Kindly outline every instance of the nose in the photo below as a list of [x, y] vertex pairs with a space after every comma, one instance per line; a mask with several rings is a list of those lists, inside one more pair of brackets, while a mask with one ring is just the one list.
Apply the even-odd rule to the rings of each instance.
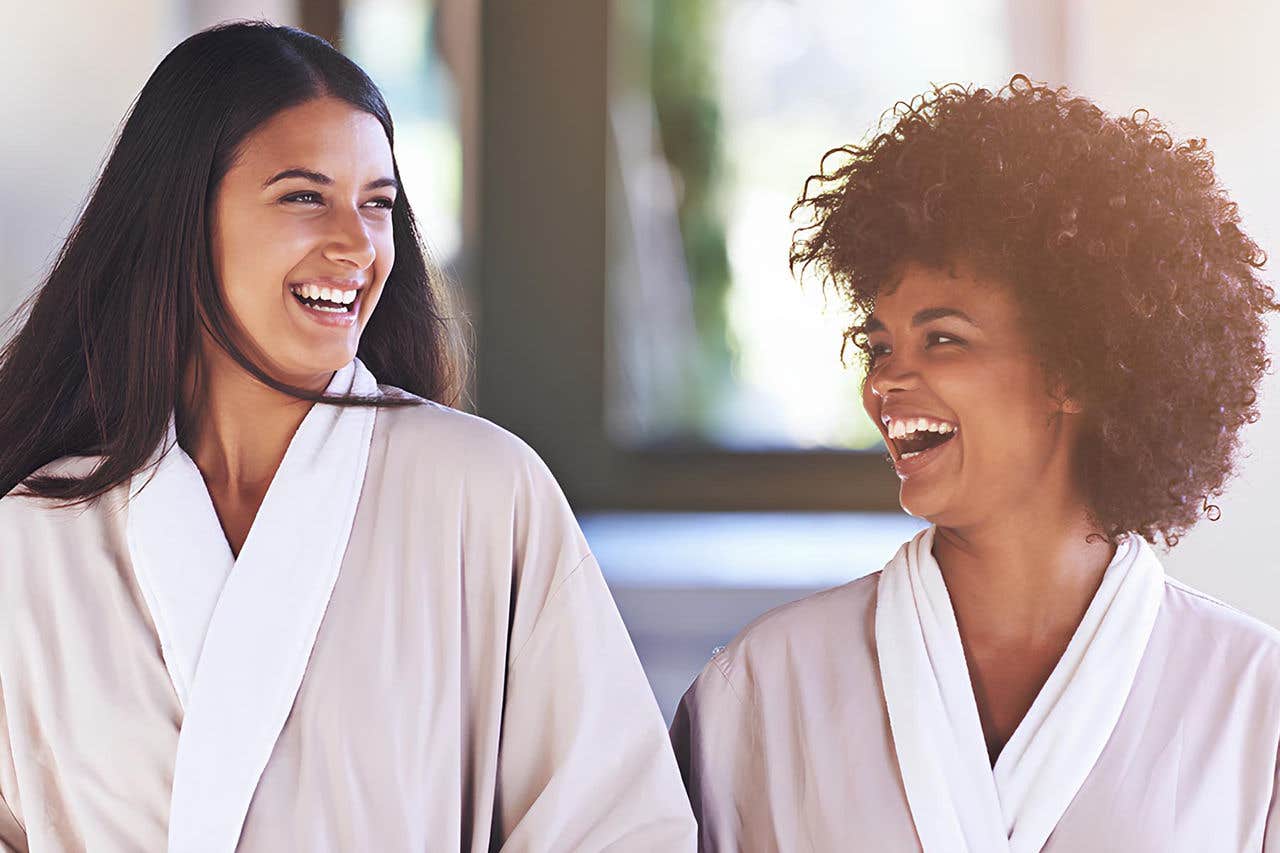
[[372, 265], [376, 256], [376, 249], [366, 225], [357, 209], [341, 210], [334, 215], [335, 225], [334, 232], [323, 251], [327, 259], [361, 270], [365, 269]]
[[911, 390], [917, 386], [919, 378], [915, 368], [907, 359], [895, 354], [885, 358], [873, 366], [867, 377], [866, 384], [873, 395], [883, 399], [893, 392]]

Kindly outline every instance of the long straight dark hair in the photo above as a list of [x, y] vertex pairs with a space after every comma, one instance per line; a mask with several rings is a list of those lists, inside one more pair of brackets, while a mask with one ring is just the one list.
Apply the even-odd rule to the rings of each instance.
[[[404, 406], [419, 402], [407, 397], [330, 397], [276, 381], [245, 350], [254, 351], [220, 297], [209, 249], [210, 201], [246, 137], [278, 112], [320, 96], [337, 97], [376, 117], [394, 145], [393, 122], [380, 92], [363, 71], [324, 40], [299, 30], [260, 22], [234, 22], [207, 29], [183, 41], [164, 58], [138, 95], [91, 195], [44, 282], [10, 320], [27, 313], [27, 321], [0, 354], [0, 496], [21, 485], [26, 494], [77, 504], [92, 500], [141, 470], [165, 433], [180, 392], [185, 366], [198, 355], [200, 327], [248, 372], [267, 386], [301, 399], [347, 406]], [[395, 260], [377, 307], [362, 333], [357, 354], [379, 381], [447, 405], [455, 405], [463, 387], [460, 325], [450, 316], [446, 281], [427, 261], [408, 200], [401, 191], [392, 208]], [[31, 475], [52, 460], [77, 455], [103, 457], [93, 472], [83, 477]]]

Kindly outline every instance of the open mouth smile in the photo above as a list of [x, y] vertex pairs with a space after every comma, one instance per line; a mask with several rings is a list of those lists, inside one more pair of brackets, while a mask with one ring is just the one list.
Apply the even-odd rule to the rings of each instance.
[[288, 286], [292, 296], [305, 310], [308, 315], [324, 325], [350, 326], [356, 318], [364, 289], [356, 286], [341, 286], [319, 285], [312, 283], [297, 283]]
[[959, 432], [959, 425], [953, 422], [929, 416], [907, 416], [885, 415], [882, 419], [891, 457], [899, 477], [904, 479], [922, 469], [940, 455], [943, 449], [955, 439]]

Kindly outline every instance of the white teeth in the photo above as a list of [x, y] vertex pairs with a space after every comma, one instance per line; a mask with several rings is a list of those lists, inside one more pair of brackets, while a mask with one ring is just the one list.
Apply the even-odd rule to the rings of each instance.
[[312, 310], [337, 314], [347, 314], [354, 310], [349, 307], [355, 302], [359, 294], [359, 290], [343, 290], [335, 288], [322, 288], [316, 285], [291, 285], [290, 290], [300, 298], [315, 301], [324, 300], [335, 304], [331, 305], [314, 304], [307, 306]]
[[900, 419], [891, 417], [886, 423], [886, 432], [891, 439], [900, 439], [917, 432], [930, 432], [942, 434], [949, 434], [958, 430], [955, 425], [922, 417]]
[[324, 300], [340, 305], [350, 305], [355, 302], [359, 294], [359, 290], [344, 290], [336, 288], [330, 288], [313, 285], [304, 284], [291, 286], [291, 291], [300, 298], [314, 300]]

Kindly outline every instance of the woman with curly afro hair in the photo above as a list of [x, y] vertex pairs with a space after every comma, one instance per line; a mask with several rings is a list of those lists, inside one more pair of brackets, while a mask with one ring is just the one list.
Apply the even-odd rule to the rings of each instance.
[[1179, 143], [1145, 110], [1117, 119], [1083, 98], [1017, 77], [1002, 91], [947, 86], [896, 107], [871, 142], [830, 151], [792, 211], [807, 216], [793, 243], [792, 268], [815, 270], [855, 311], [849, 338], [866, 360], [863, 405], [884, 433], [905, 511], [931, 522], [878, 573], [767, 613], [713, 658], [686, 695], [671, 731], [701, 830], [702, 850], [1005, 852], [1280, 850], [1280, 634], [1165, 575], [1152, 545], [1170, 546], [1213, 506], [1235, 464], [1240, 427], [1257, 419], [1256, 389], [1269, 364], [1263, 338], [1276, 296], [1259, 276], [1265, 256], [1243, 231], [1201, 139]]

